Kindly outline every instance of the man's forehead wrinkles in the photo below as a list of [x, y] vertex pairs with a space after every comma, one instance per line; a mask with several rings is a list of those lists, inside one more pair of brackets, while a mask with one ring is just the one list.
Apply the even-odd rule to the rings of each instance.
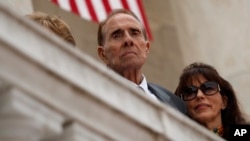
[[123, 24], [119, 21], [124, 20], [125, 22], [129, 22], [132, 23], [136, 25], [141, 25], [141, 22], [134, 18], [133, 16], [125, 14], [119, 14], [112, 16], [106, 23], [105, 25], [109, 25], [110, 23], [120, 25], [118, 24]]
[[116, 32], [121, 31], [123, 30], [120, 28], [111, 28], [107, 33], [107, 35], [111, 35]]
[[140, 26], [134, 26], [130, 25], [132, 26], [128, 25], [126, 26], [118, 26], [110, 27], [110, 30], [109, 30], [111, 33], [118, 30], [124, 31], [127, 30], [141, 30]]

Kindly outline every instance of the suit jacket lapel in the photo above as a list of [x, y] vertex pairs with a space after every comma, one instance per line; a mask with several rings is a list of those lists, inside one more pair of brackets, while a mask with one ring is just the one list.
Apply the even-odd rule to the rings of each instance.
[[148, 84], [148, 89], [161, 101], [165, 103], [169, 103], [171, 101], [171, 97], [170, 96], [165, 93], [167, 92], [165, 92], [159, 88], [155, 85], [153, 85], [149, 83]]

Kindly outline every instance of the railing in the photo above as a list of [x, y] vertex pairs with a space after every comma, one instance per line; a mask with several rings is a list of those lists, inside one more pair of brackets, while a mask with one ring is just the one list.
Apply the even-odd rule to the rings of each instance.
[[135, 88], [129, 85], [128, 81], [124, 79], [97, 61], [53, 35], [31, 21], [22, 17], [17, 16], [14, 12], [0, 6], [0, 106], [0, 140], [17, 141], [83, 141], [87, 140], [100, 141], [121, 140], [142, 141], [218, 141], [223, 140], [180, 113], [169, 107], [153, 99], [151, 99]]

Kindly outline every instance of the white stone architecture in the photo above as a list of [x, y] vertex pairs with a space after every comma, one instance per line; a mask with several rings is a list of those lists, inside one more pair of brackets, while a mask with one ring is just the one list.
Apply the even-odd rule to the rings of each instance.
[[[145, 66], [144, 67], [144, 72], [148, 80], [161, 85], [173, 91], [175, 91], [181, 71], [186, 66], [195, 61], [201, 61], [214, 66], [224, 78], [231, 82], [238, 96], [242, 108], [246, 114], [250, 117], [250, 107], [249, 103], [250, 81], [250, 50], [249, 46], [250, 42], [249, 38], [250, 26], [249, 14], [250, 12], [250, 0], [142, 0], [144, 5], [146, 14], [151, 28], [154, 39], [152, 43], [150, 54]], [[61, 16], [71, 27], [76, 39], [77, 45], [82, 51], [99, 60], [96, 52], [97, 44], [96, 38], [97, 34], [97, 24], [84, 20], [77, 16], [61, 9], [47, 1], [36, 0], [32, 0], [34, 10], [42, 11]]]
[[207, 130], [173, 109], [157, 101], [151, 99], [135, 88], [129, 85], [126, 80], [122, 78], [88, 55], [74, 48], [60, 38], [52, 35], [50, 33], [31, 21], [20, 16], [14, 11], [0, 5], [0, 113], [0, 141], [108, 141], [112, 140], [117, 141], [202, 141], [221, 141], [222, 139]]

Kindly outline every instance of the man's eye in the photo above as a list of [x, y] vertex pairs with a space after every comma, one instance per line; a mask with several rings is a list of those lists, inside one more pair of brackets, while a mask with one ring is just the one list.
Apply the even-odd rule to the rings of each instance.
[[118, 34], [113, 34], [112, 38], [113, 37], [115, 39], [122, 37], [121, 36], [121, 34], [116, 33]]
[[139, 31], [135, 30], [133, 30], [132, 33], [132, 35], [138, 35], [139, 33]]

